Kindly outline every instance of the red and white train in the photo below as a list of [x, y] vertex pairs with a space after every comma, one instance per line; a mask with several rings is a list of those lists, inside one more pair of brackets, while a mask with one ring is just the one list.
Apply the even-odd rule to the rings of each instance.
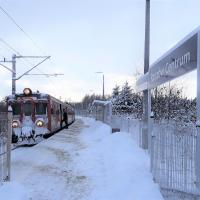
[[[19, 142], [28, 143], [36, 143], [44, 137], [50, 135], [63, 127], [64, 124], [67, 127], [75, 121], [75, 117], [74, 108], [69, 104], [61, 101], [48, 94], [45, 94], [38, 92], [33, 93], [30, 88], [25, 88], [21, 94], [12, 95], [7, 97], [7, 102], [12, 108], [13, 112], [13, 116], [12, 129], [13, 127], [12, 142], [15, 143]], [[62, 118], [65, 116], [65, 119]]]

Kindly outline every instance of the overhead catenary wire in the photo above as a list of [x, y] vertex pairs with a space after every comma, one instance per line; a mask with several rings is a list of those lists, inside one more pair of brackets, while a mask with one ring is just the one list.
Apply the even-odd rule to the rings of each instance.
[[[32, 38], [22, 27], [22, 26], [19, 25], [19, 23], [17, 23], [15, 19], [10, 15], [6, 9], [1, 6], [0, 5], [0, 10], [12, 21], [21, 32], [23, 32], [23, 33], [34, 45], [34, 46], [44, 54], [46, 54], [37, 44]], [[16, 54], [21, 55], [18, 51], [17, 51], [10, 45], [2, 39], [0, 39], [3, 43], [7, 45], [10, 49], [14, 51]], [[31, 64], [31, 66], [34, 64], [27, 61], [25, 61], [27, 60], [23, 58], [23, 60], [27, 63]]]
[[[21, 25], [20, 26], [18, 22], [17, 24], [17, 21], [10, 15], [6, 9], [1, 6], [0, 7], [0, 11], [2, 11], [15, 25], [22, 33], [23, 31], [23, 33], [33, 44], [42, 54], [47, 55], [47, 53], [43, 50], [39, 46], [31, 36], [23, 29]], [[52, 63], [52, 60], [51, 61]]]
[[[0, 41], [5, 45], [11, 50], [17, 54], [18, 56], [22, 56], [20, 52], [19, 54], [19, 50], [18, 52], [14, 47], [11, 46], [13, 45], [11, 45], [7, 42], [1, 38], [0, 37]], [[32, 63], [28, 61], [22, 57], [22, 58], [24, 62], [25, 64], [25, 62], [29, 64], [29, 66], [27, 67], [33, 66], [33, 63]], [[36, 69], [42, 73], [45, 73], [41, 71], [43, 70]]]
[[[19, 56], [21, 56], [21, 53], [17, 50], [10, 44], [3, 39], [1, 37], [0, 40], [8, 49], [13, 50], [11, 51], [15, 53]], [[34, 64], [28, 61], [22, 57], [24, 64], [29, 67], [31, 66], [32, 68], [33, 65]], [[49, 79], [48, 80], [54, 89], [55, 84], [53, 80]], [[45, 75], [46, 78], [50, 77], [46, 75], [45, 74], [42, 70], [41, 70], [37, 68], [36, 68], [38, 71]], [[28, 66], [27, 64], [28, 62]]]
[[[1, 6], [0, 7], [0, 11], [6, 15], [13, 23], [32, 43], [38, 50], [44, 54], [46, 54], [38, 45], [32, 38], [16, 21], [8, 12], [6, 9]], [[18, 56], [21, 56], [21, 53], [14, 48], [7, 42], [1, 38], [0, 37], [0, 41], [10, 49], [15, 52]], [[33, 65], [33, 63], [29, 62], [25, 59], [22, 56], [23, 61], [30, 64], [32, 67]], [[41, 70], [37, 68], [35, 68], [46, 76], [47, 79], [50, 76], [45, 75], [45, 73]], [[50, 81], [51, 83], [54, 88], [55, 83], [52, 80], [48, 79], [49, 83]]]
[[21, 25], [20, 26], [18, 22], [17, 24], [17, 21], [10, 15], [6, 9], [1, 6], [0, 7], [0, 11], [2, 11], [15, 25], [22, 33], [23, 31], [23, 33], [33, 44], [42, 54], [47, 55], [45, 51], [41, 49], [38, 45], [30, 35], [23, 29]]
[[[30, 36], [30, 35], [25, 32], [24, 30], [16, 21], [2, 6], [0, 6], [0, 10], [14, 23], [21, 32], [23, 32], [26, 37], [33, 43], [35, 47], [41, 51], [42, 51], [41, 49], [36, 43]], [[0, 41], [3, 43], [18, 55], [20, 56], [22, 55], [7, 42], [1, 38], [0, 37]], [[22, 58], [25, 62], [30, 64], [32, 67], [33, 63], [28, 62], [26, 59]]]
[[[17, 54], [18, 56], [22, 56], [20, 52], [17, 50], [10, 44], [4, 40], [5, 39], [0, 38], [0, 41], [8, 48], [13, 52]], [[22, 58], [24, 62], [25, 63], [25, 62], [31, 65], [31, 66], [34, 65], [26, 60], [27, 59]], [[24, 65], [28, 66], [27, 65], [27, 64]]]
[[4, 8], [1, 6], [0, 5], [0, 10], [11, 20], [22, 33], [32, 42], [34, 46], [44, 54], [46, 54], [38, 45], [27, 32], [24, 31], [24, 30], [16, 21], [8, 12], [9, 11], [4, 10], [6, 9]]
[[0, 37], [0, 41], [10, 49], [18, 55], [21, 56], [21, 54], [7, 42], [3, 39], [1, 38]]
[[[22, 56], [20, 52], [17, 50], [10, 44], [4, 40], [5, 39], [0, 38], [0, 42], [1, 42], [11, 50], [13, 50], [11, 51], [15, 53], [19, 56]], [[28, 61], [22, 57], [22, 59], [25, 65], [29, 67], [31, 66], [32, 68], [33, 65], [34, 64]]]

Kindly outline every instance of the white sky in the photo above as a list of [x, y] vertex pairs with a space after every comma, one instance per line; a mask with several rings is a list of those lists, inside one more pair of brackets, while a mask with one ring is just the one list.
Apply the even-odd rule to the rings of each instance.
[[[116, 84], [122, 85], [127, 79], [133, 86], [134, 80], [134, 74], [137, 70], [141, 70], [143, 65], [144, 45], [144, 22], [145, 0], [59, 0], [55, 1], [51, 0], [20, 0], [16, 1], [10, 0], [0, 0], [1, 5], [31, 37], [41, 49], [36, 48], [30, 40], [0, 11], [1, 25], [0, 38], [6, 41], [19, 52], [23, 55], [51, 55], [51, 61], [47, 61], [43, 64], [33, 71], [33, 73], [64, 73], [64, 76], [60, 76], [53, 78], [47, 78], [43, 76], [25, 76], [17, 82], [17, 91], [21, 92], [24, 87], [31, 87], [33, 91], [39, 90], [42, 92], [49, 93], [63, 100], [79, 101], [86, 93], [91, 94], [91, 93], [102, 94], [102, 75], [94, 73], [101, 70], [105, 75], [105, 93], [108, 95]], [[151, 63], [162, 55], [166, 51], [199, 25], [200, 11], [200, 0], [151, 0], [151, 52], [150, 59]], [[11, 73], [4, 68], [0, 68], [0, 83], [1, 87], [0, 92], [1, 97], [11, 93]], [[195, 92], [195, 76], [190, 74], [184, 82], [189, 88], [187, 96], [194, 96]], [[0, 60], [4, 57], [10, 59], [13, 52], [9, 49], [0, 41]], [[26, 70], [30, 68], [30, 64], [17, 59], [17, 75], [22, 74]], [[26, 61], [35, 64], [37, 60], [30, 59]]]

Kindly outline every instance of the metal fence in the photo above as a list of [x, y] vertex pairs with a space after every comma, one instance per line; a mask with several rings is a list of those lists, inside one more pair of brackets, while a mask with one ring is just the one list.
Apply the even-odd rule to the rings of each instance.
[[110, 124], [111, 120], [112, 112], [112, 105], [110, 101], [94, 100], [91, 107], [90, 108], [90, 115], [94, 117], [95, 119], [104, 122], [102, 123]]
[[[161, 188], [173, 191], [182, 192], [186, 194], [196, 195], [200, 196], [200, 192], [197, 187], [196, 182], [196, 158], [198, 155], [196, 154], [197, 136], [197, 131], [196, 126], [192, 124], [187, 126], [179, 126], [172, 122], [163, 122], [159, 123], [155, 122], [157, 123], [152, 123], [152, 129], [151, 152], [150, 157], [151, 155], [151, 170], [155, 181], [159, 184]], [[140, 120], [136, 119], [126, 116], [112, 116], [111, 124], [110, 124], [112, 128], [119, 128], [121, 131], [130, 132], [141, 147], [144, 147], [147, 143], [147, 137], [143, 137], [144, 131], [144, 123]]]
[[84, 109], [79, 109], [75, 110], [75, 115], [77, 116], [88, 117], [92, 117], [92, 116], [89, 112], [88, 110]]
[[127, 133], [132, 133], [132, 135], [137, 142], [139, 143], [140, 140], [139, 135], [140, 137], [141, 121], [140, 121], [136, 119], [130, 117], [132, 116], [124, 116], [112, 115], [110, 125], [112, 129], [120, 129], [120, 131], [129, 132]]
[[[189, 195], [193, 199], [200, 198], [200, 191], [197, 187], [196, 180], [197, 182], [197, 174], [196, 168], [197, 156], [200, 156], [196, 154], [197, 144], [197, 131], [196, 126], [192, 124], [185, 126], [179, 126], [173, 122], [154, 122], [152, 118], [151, 125], [151, 131], [152, 135], [151, 138], [150, 153], [151, 169], [153, 176], [154, 180], [160, 185], [160, 187], [166, 191], [170, 191], [175, 194], [179, 194], [184, 195], [184, 199], [190, 199], [185, 197]], [[138, 143], [139, 146], [145, 149], [144, 146], [147, 146], [148, 141], [147, 134], [145, 136], [144, 133], [145, 125], [143, 121], [135, 119], [130, 116], [120, 116], [112, 115], [109, 123], [112, 128], [122, 131], [131, 133], [134, 138]], [[180, 198], [176, 198], [171, 194], [172, 198], [168, 199], [181, 199], [183, 196]]]
[[195, 167], [196, 157], [197, 131], [195, 126], [191, 125], [184, 127], [180, 127], [175, 124], [169, 123], [157, 123], [153, 125], [152, 133], [151, 154], [151, 165], [153, 176], [156, 182], [158, 182], [161, 188], [170, 189], [192, 194], [199, 194], [196, 185], [196, 172]]
[[[195, 170], [197, 159], [196, 149], [197, 141], [197, 131], [196, 126], [192, 124], [187, 126], [179, 126], [172, 122], [157, 122], [152, 124], [152, 129], [151, 152], [150, 157], [151, 155], [151, 170], [155, 181], [159, 184], [162, 189], [166, 189], [170, 191], [182, 192], [186, 195], [191, 195], [195, 197], [200, 195], [200, 192], [196, 184], [197, 179], [196, 174], [196, 168]], [[141, 147], [144, 147], [147, 143], [147, 137], [143, 137], [144, 131], [144, 124], [141, 120], [133, 119], [129, 116], [112, 116], [111, 124], [110, 124], [112, 128], [119, 128], [121, 131], [130, 132]]]
[[11, 156], [10, 158], [11, 150], [11, 122], [12, 116], [11, 112], [3, 112], [5, 113], [0, 112], [0, 183], [4, 181], [9, 181], [10, 179], [10, 162]]

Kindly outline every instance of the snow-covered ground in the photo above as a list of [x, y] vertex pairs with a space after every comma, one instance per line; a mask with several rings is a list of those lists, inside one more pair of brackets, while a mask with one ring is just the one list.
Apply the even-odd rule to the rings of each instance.
[[19, 148], [12, 152], [12, 167], [11, 182], [0, 186], [0, 199], [4, 200], [159, 200], [163, 199], [159, 191], [158, 185], [153, 182], [151, 173], [149, 171], [149, 159], [147, 154], [139, 148], [130, 133], [123, 132], [111, 134], [110, 127], [106, 125], [88, 118], [80, 118], [72, 125], [67, 129], [61, 131], [52, 137], [33, 147], [29, 147]]

